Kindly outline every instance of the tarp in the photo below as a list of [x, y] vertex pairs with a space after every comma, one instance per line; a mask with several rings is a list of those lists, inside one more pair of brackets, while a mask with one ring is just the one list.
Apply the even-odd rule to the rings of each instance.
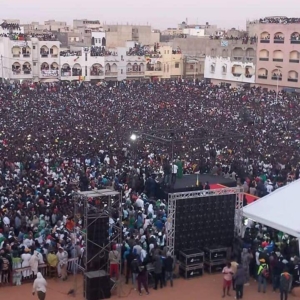
[[299, 238], [300, 238], [300, 197], [300, 179], [276, 190], [268, 195], [264, 197], [259, 199], [243, 208], [243, 212], [244, 216], [262, 224]]

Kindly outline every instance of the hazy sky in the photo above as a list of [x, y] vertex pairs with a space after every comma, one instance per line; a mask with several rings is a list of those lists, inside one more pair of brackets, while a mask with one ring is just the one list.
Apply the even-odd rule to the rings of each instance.
[[187, 18], [189, 23], [196, 23], [203, 24], [207, 22], [218, 25], [221, 28], [229, 28], [234, 27], [244, 29], [246, 19], [253, 19], [265, 16], [276, 16], [300, 17], [300, 9], [299, 0], [287, 0], [283, 1], [275, 0], [252, 0], [248, 1], [238, 0], [186, 0], [182, 1], [174, 0], [138, 0], [121, 0], [107, 1], [85, 0], [48, 0], [44, 1], [32, 0], [0, 0], [0, 19], [13, 18], [20, 19], [23, 23], [31, 21], [37, 21], [41, 22], [46, 20], [53, 19], [60, 21], [66, 21], [71, 25], [73, 19], [96, 19], [108, 23], [151, 24], [153, 28], [164, 29], [168, 27], [175, 27]]

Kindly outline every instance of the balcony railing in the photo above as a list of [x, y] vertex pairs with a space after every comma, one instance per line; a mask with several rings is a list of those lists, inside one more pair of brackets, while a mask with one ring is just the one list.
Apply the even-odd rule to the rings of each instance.
[[127, 75], [143, 75], [144, 73], [144, 71], [127, 71]]
[[243, 57], [237, 56], [233, 56], [233, 59], [236, 61], [242, 61]]
[[299, 59], [289, 59], [289, 62], [292, 63], [299, 63]]
[[72, 76], [71, 71], [63, 71], [62, 69], [61, 73], [61, 77], [67, 77]]
[[20, 54], [13, 54], [14, 59], [15, 58], [19, 58], [20, 56]]
[[298, 78], [288, 78], [288, 81], [291, 82], [298, 82]]
[[268, 39], [260, 39], [260, 43], [270, 43], [270, 40]]
[[300, 38], [299, 40], [293, 39], [291, 39], [291, 44], [300, 44]]
[[273, 61], [276, 62], [283, 62], [283, 58], [273, 58]]
[[12, 71], [12, 75], [15, 76], [26, 75], [30, 75], [31, 73], [31, 71], [27, 70], [28, 71], [23, 71], [19, 70], [21, 71]]
[[274, 39], [274, 43], [281, 44], [285, 43], [284, 42], [284, 39]]
[[117, 76], [118, 74], [118, 72], [107, 71], [104, 73], [108, 76]]
[[253, 75], [251, 74], [245, 74], [245, 77], [248, 78], [252, 78]]
[[267, 75], [258, 75], [258, 78], [261, 79], [267, 79]]
[[25, 53], [24, 52], [23, 57], [30, 57], [31, 54], [29, 53]]
[[239, 77], [243, 74], [241, 73], [231, 73], [234, 75], [232, 76]]
[[267, 57], [260, 57], [259, 60], [262, 61], [269, 61], [269, 58]]
[[58, 54], [51, 54], [52, 59], [53, 58], [57, 58], [58, 56]]
[[101, 70], [97, 71], [92, 71], [90, 72], [90, 76], [103, 76], [104, 74], [105, 73]]
[[45, 58], [48, 57], [49, 54], [45, 53], [41, 53], [41, 57]]
[[276, 76], [272, 76], [271, 79], [274, 80], [282, 81], [282, 77]]

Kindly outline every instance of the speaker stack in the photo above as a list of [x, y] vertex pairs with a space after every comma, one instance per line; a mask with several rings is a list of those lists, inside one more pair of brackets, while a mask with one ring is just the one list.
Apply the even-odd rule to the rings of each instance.
[[108, 259], [108, 255], [107, 251], [101, 251], [108, 243], [109, 232], [108, 234], [109, 226], [109, 216], [97, 217], [89, 217], [88, 215], [87, 222], [87, 243], [86, 247], [87, 253], [87, 261], [88, 263], [86, 267], [86, 271], [88, 272], [90, 271], [107, 270]]
[[175, 253], [177, 256], [182, 249], [204, 249], [204, 247], [211, 247], [214, 245], [221, 245], [225, 247], [231, 247], [234, 237], [234, 219], [235, 213], [236, 195], [221, 195], [217, 196], [213, 196], [193, 198], [178, 200], [176, 204], [175, 241]]
[[216, 246], [214, 247], [208, 247], [204, 249], [205, 255], [205, 260], [204, 262], [205, 270], [209, 272], [210, 273], [220, 271], [223, 269], [227, 262], [227, 258], [228, 248], [220, 246]]
[[204, 252], [199, 249], [187, 249], [179, 252], [179, 263], [180, 261], [179, 270], [179, 274], [186, 279], [188, 279], [201, 276], [203, 275]]
[[84, 295], [85, 299], [88, 300], [95, 300], [108, 299], [111, 297], [110, 284], [110, 278], [106, 271], [100, 270], [98, 271], [93, 271], [87, 272], [84, 274], [85, 278]]

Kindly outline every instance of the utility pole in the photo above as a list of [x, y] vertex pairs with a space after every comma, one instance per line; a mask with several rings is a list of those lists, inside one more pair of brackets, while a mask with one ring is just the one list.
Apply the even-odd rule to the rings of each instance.
[[4, 81], [4, 76], [3, 69], [4, 71], [3, 61], [3, 57], [1, 54], [1, 80], [3, 85]]

